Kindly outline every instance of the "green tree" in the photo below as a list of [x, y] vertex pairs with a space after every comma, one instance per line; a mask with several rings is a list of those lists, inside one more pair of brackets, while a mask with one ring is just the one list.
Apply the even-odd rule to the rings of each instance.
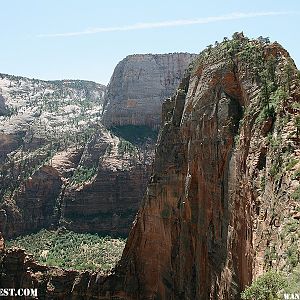
[[280, 274], [274, 271], [270, 271], [258, 277], [249, 287], [248, 286], [245, 290], [241, 295], [241, 298], [245, 300], [273, 300], [280, 299], [278, 293], [283, 289], [287, 287], [287, 283], [285, 278]]

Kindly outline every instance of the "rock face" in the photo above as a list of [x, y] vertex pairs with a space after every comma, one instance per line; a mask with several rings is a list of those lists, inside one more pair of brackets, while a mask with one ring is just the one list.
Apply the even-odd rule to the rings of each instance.
[[4, 163], [7, 158], [7, 155], [12, 152], [16, 150], [22, 143], [22, 135], [16, 134], [8, 134], [0, 133], [0, 163]]
[[[0, 231], [8, 238], [38, 230], [42, 228], [57, 225], [60, 218], [60, 195], [67, 178], [71, 177], [79, 163], [78, 156], [81, 157], [84, 146], [97, 129], [95, 125], [99, 122], [101, 115], [105, 86], [92, 82], [76, 80], [45, 81], [3, 74], [0, 74], [0, 90], [5, 99], [5, 103], [8, 113], [2, 116], [0, 111]], [[76, 151], [72, 166], [63, 165], [64, 161], [54, 167], [51, 166], [53, 156], [67, 150], [71, 152], [74, 147]], [[0, 101], [0, 110], [4, 107], [2, 95]]]
[[[80, 163], [82, 168], [86, 169], [96, 167], [94, 174], [89, 180], [80, 184], [70, 184], [66, 185], [63, 195], [60, 224], [71, 230], [78, 232], [95, 232], [108, 235], [122, 235], [127, 236], [132, 224], [144, 193], [148, 181], [150, 176], [150, 170], [153, 154], [153, 149], [148, 149], [143, 152], [141, 148], [133, 145], [120, 139], [103, 129], [102, 133], [97, 135], [87, 146], [81, 157]], [[121, 149], [124, 143], [130, 145], [131, 149]]]
[[[240, 299], [240, 291], [262, 272], [271, 268], [289, 271], [300, 261], [290, 261], [291, 253], [299, 258], [299, 210], [300, 188], [299, 179], [300, 159], [299, 120], [300, 84], [295, 66], [286, 51], [280, 45], [249, 40], [238, 34], [232, 41], [225, 41], [214, 48], [202, 52], [189, 75], [183, 79], [175, 96], [163, 104], [163, 126], [159, 137], [151, 179], [142, 205], [130, 234], [121, 260], [112, 275], [105, 277], [99, 274], [66, 274], [55, 277], [54, 290], [47, 290], [51, 279], [49, 268], [40, 272], [46, 276], [34, 282], [37, 272], [21, 260], [13, 270], [7, 262], [10, 258], [15, 262], [16, 253], [5, 252], [2, 257], [0, 284], [15, 286], [38, 286], [45, 299], [208, 299]], [[56, 291], [56, 298], [50, 296]]]
[[33, 232], [45, 228], [50, 228], [58, 222], [58, 218], [57, 205], [56, 201], [60, 193], [62, 182], [58, 172], [53, 168], [49, 166], [42, 166], [34, 175], [21, 185], [20, 189], [16, 192], [10, 200], [1, 205], [0, 216], [2, 215], [2, 219], [0, 225], [0, 230], [5, 236], [10, 237]]
[[185, 71], [196, 55], [187, 53], [174, 53], [172, 54], [158, 54], [154, 55], [150, 54], [141, 54], [128, 56], [117, 65], [111, 79], [106, 93], [103, 120], [105, 125], [109, 127], [117, 125], [147, 125], [156, 129], [160, 124], [161, 120], [161, 107], [163, 100], [172, 95], [176, 89]]
[[[241, 290], [258, 274], [271, 267], [289, 270], [290, 262], [284, 259], [292, 246], [295, 250], [295, 256], [299, 255], [299, 241], [288, 235], [288, 245], [279, 237], [293, 223], [299, 229], [299, 222], [294, 219], [295, 211], [299, 211], [299, 175], [293, 175], [299, 164], [299, 138], [296, 127], [299, 108], [300, 84], [296, 74], [296, 69], [287, 52], [277, 44], [263, 44], [240, 37], [228, 42], [224, 42], [212, 50], [205, 51], [199, 58], [190, 77], [184, 80], [175, 96], [163, 106], [164, 126], [160, 134], [152, 178], [148, 186], [146, 196], [128, 240], [120, 265], [126, 299], [239, 299]], [[271, 81], [275, 84], [266, 94], [265, 88]], [[292, 158], [295, 164], [292, 169], [289, 163]]]
[[[49, 155], [50, 150], [34, 152], [29, 151], [31, 160], [26, 160], [21, 155], [15, 157], [16, 162], [11, 164], [2, 179], [3, 186], [12, 186], [4, 196], [4, 200], [0, 205], [0, 230], [7, 239], [41, 229], [62, 226], [78, 232], [94, 232], [111, 235], [127, 235], [131, 227], [150, 176], [150, 168], [153, 156], [153, 147], [145, 149], [140, 146], [136, 146], [114, 135], [103, 127], [99, 126], [97, 131], [84, 147], [78, 145], [66, 150], [57, 150]], [[29, 164], [28, 168], [21, 167], [22, 173], [16, 159], [27, 161], [24, 165]], [[11, 185], [15, 181], [16, 185]]]
[[[147, 135], [154, 133], [148, 126], [156, 128], [160, 125], [161, 104], [164, 98], [171, 95], [175, 90], [187, 67], [195, 55], [183, 53], [160, 55], [134, 55], [128, 57], [118, 64], [114, 73], [105, 99], [106, 105], [104, 119], [107, 125], [118, 125], [118, 133], [125, 133], [124, 139], [129, 138], [134, 145], [107, 131], [100, 123], [105, 87], [92, 82], [67, 80], [59, 81], [44, 81], [0, 74], [0, 87], [8, 105], [11, 115], [0, 117], [0, 185], [0, 206], [5, 224], [4, 237], [10, 238], [23, 233], [28, 233], [30, 228], [37, 229], [43, 226], [60, 225], [79, 232], [95, 232], [113, 235], [127, 235], [145, 190], [150, 173], [150, 167], [154, 152], [155, 139]], [[57, 172], [61, 182], [52, 200], [48, 199], [49, 211], [49, 220], [44, 220], [44, 212], [28, 214], [34, 202], [34, 198], [40, 199], [40, 194], [48, 192], [47, 183], [38, 182], [37, 176], [42, 166], [50, 167]], [[34, 181], [33, 186], [38, 186], [35, 190], [28, 186], [28, 176]], [[122, 122], [116, 122], [116, 110], [121, 113]], [[35, 216], [39, 219], [35, 227], [30, 220]], [[122, 125], [142, 125], [132, 129]], [[138, 115], [139, 121], [135, 122], [133, 115]], [[136, 131], [134, 136], [128, 135], [132, 130]], [[42, 207], [38, 205], [33, 210], [38, 210]]]

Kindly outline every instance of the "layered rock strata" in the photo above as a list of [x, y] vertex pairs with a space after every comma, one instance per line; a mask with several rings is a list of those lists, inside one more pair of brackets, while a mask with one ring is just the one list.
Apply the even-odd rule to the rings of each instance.
[[[103, 129], [102, 134], [100, 134], [92, 141], [87, 146], [81, 158], [79, 170], [83, 167], [87, 169], [95, 168], [94, 174], [90, 179], [77, 184], [76, 183], [66, 185], [62, 195], [61, 216], [60, 225], [77, 232], [94, 232], [107, 235], [123, 236], [127, 236], [132, 224], [144, 193], [148, 181], [150, 176], [150, 168], [153, 156], [153, 149], [143, 150], [140, 146], [135, 146], [111, 134], [110, 132]], [[131, 148], [121, 148], [124, 145]]]
[[[24, 224], [29, 220], [22, 211], [25, 202], [29, 211], [32, 204], [20, 196], [20, 190], [27, 190], [29, 176], [38, 185], [36, 199], [42, 192], [43, 186], [36, 182], [35, 172], [45, 165], [53, 167], [59, 174], [61, 181], [60, 190], [49, 203], [53, 206], [48, 212], [53, 211], [52, 222], [40, 221], [39, 229], [44, 224], [54, 226], [62, 225], [72, 230], [83, 232], [94, 232], [117, 235], [127, 235], [145, 190], [150, 172], [150, 165], [153, 157], [155, 142], [154, 131], [147, 126], [151, 125], [156, 129], [160, 123], [161, 104], [164, 98], [174, 92], [188, 65], [196, 55], [184, 53], [159, 55], [134, 55], [128, 57], [117, 65], [105, 98], [103, 100], [105, 87], [92, 82], [67, 80], [61, 81], [44, 81], [0, 74], [0, 85], [11, 115], [0, 118], [0, 184], [0, 208], [6, 220], [4, 234], [8, 238], [27, 233], [32, 223]], [[104, 100], [106, 104], [104, 119], [112, 125], [119, 125], [118, 130], [131, 138], [129, 144], [121, 138], [109, 133], [100, 124], [100, 114]], [[132, 120], [132, 112], [139, 115], [139, 122], [115, 122], [116, 118], [111, 109], [121, 112], [123, 119]], [[126, 97], [131, 97], [129, 110], [121, 108]], [[134, 129], [122, 125], [142, 125]], [[34, 199], [34, 193], [30, 189], [30, 198]], [[19, 226], [13, 225], [17, 219]], [[131, 130], [137, 131], [132, 135]]]
[[[54, 228], [60, 226], [79, 232], [90, 232], [120, 236], [127, 236], [137, 211], [150, 176], [150, 168], [153, 156], [153, 147], [146, 150], [140, 146], [136, 146], [115, 136], [100, 125], [98, 131], [84, 147], [73, 147], [67, 150], [59, 150], [47, 158], [47, 151], [39, 153], [31, 163], [39, 166], [21, 180], [18, 186], [10, 193], [4, 195], [4, 200], [0, 205], [0, 230], [7, 239], [36, 231], [43, 228]], [[11, 178], [14, 174], [8, 173], [2, 179], [5, 184], [9, 185]], [[17, 166], [12, 166], [16, 172]]]
[[106, 93], [103, 118], [104, 124], [108, 127], [120, 125], [147, 125], [153, 128], [158, 128], [161, 121], [161, 105], [164, 99], [171, 96], [176, 89], [185, 71], [196, 55], [187, 53], [171, 53], [169, 54], [140, 54], [128, 56], [117, 65], [112, 76]]

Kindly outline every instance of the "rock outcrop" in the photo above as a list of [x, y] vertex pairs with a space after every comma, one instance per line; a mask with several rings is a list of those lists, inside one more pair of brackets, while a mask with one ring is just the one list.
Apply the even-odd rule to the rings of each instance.
[[108, 276], [87, 273], [55, 277], [54, 291], [69, 291], [68, 297], [61, 293], [53, 297], [53, 289], [48, 291], [49, 269], [40, 272], [46, 276], [34, 282], [36, 272], [21, 261], [14, 270], [5, 262], [17, 254], [5, 252], [2, 259], [0, 284], [9, 283], [15, 286], [39, 286], [40, 292], [47, 299], [215, 299], [240, 299], [240, 292], [260, 273], [271, 268], [288, 272], [300, 262], [291, 259], [291, 250], [294, 257], [299, 257], [299, 203], [300, 195], [299, 172], [300, 165], [299, 136], [299, 119], [300, 85], [296, 68], [288, 53], [278, 43], [270, 44], [263, 41], [249, 40], [241, 35], [235, 35], [233, 40], [226, 41], [201, 53], [189, 75], [183, 79], [175, 96], [165, 102], [163, 108], [163, 126], [159, 136], [151, 179], [142, 205], [130, 234], [121, 260], [112, 274]]
[[59, 216], [57, 211], [58, 207], [56, 202], [61, 191], [62, 181], [57, 170], [49, 166], [43, 166], [31, 177], [22, 184], [15, 192], [9, 200], [4, 202], [1, 206], [0, 215], [0, 231], [7, 237], [12, 237], [37, 231], [43, 228], [50, 228], [57, 224]]
[[105, 100], [103, 118], [104, 124], [108, 127], [119, 125], [146, 125], [156, 129], [160, 126], [161, 118], [161, 107], [163, 100], [172, 95], [175, 91], [185, 71], [196, 55], [187, 53], [174, 53], [170, 54], [138, 54], [128, 56], [117, 65], [112, 76], [106, 93]]
[[[72, 177], [70, 184], [66, 184], [62, 197], [61, 214], [60, 224], [71, 230], [78, 232], [94, 232], [109, 235], [118, 235], [127, 236], [131, 227], [147, 185], [150, 176], [151, 164], [153, 156], [153, 149], [143, 150], [140, 146], [135, 146], [113, 135], [102, 127], [102, 132], [97, 134], [92, 141], [88, 143], [81, 157], [80, 165], [75, 172], [75, 179], [81, 170], [94, 170], [94, 173], [89, 180], [84, 181], [80, 183], [72, 182]], [[124, 145], [131, 148], [122, 147]]]
[[[294, 220], [294, 212], [299, 210], [299, 175], [293, 175], [299, 164], [299, 140], [297, 120], [299, 113], [300, 85], [295, 66], [286, 51], [278, 44], [265, 44], [239, 37], [203, 52], [196, 63], [191, 75], [183, 81], [175, 97], [165, 103], [163, 111], [165, 118], [156, 153], [152, 178], [148, 186], [146, 196], [128, 240], [120, 265], [120, 276], [124, 276], [123, 287], [124, 299], [239, 299], [240, 293], [256, 275], [271, 267], [289, 270], [291, 266], [288, 259], [284, 259], [293, 246], [295, 256], [299, 255], [299, 242], [290, 236], [286, 244], [281, 238], [291, 223], [299, 229], [299, 222]], [[291, 169], [291, 159], [295, 166]]]

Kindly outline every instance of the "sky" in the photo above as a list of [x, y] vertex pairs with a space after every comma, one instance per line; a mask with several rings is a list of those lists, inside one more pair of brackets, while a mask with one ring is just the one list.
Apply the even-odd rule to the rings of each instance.
[[234, 32], [241, 31], [250, 38], [255, 38], [259, 36], [269, 37], [271, 41], [277, 41], [287, 49], [299, 68], [300, 64], [299, 36], [300, 24], [300, 0], [253, 0], [249, 1], [233, 0], [212, 0], [208, 1], [192, 0], [179, 1], [171, 0], [132, 1], [116, 0], [105, 1], [97, 0], [0, 0], [0, 73], [4, 73], [47, 80], [60, 79], [82, 79], [95, 81], [107, 85], [117, 63], [128, 55], [136, 53], [161, 53], [182, 52], [199, 53], [208, 45], [221, 40], [225, 37], [231, 37]]

